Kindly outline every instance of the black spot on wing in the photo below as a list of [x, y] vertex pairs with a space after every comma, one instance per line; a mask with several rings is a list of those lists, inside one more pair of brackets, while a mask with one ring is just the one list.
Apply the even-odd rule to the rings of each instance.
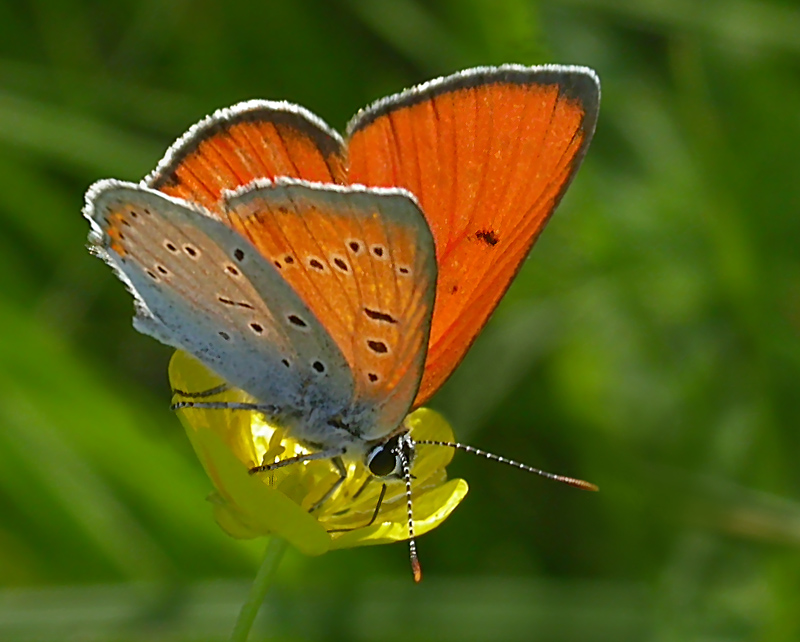
[[297, 315], [293, 314], [287, 315], [287, 320], [293, 325], [300, 328], [306, 328], [308, 325], [306, 321]]
[[478, 239], [490, 246], [494, 246], [498, 243], [499, 239], [495, 231], [489, 229], [487, 230], [481, 230], [477, 231], [475, 235], [477, 239]]
[[239, 307], [247, 309], [254, 310], [254, 306], [246, 302], [238, 302], [228, 298], [219, 296], [218, 300], [225, 305], [235, 307]]
[[389, 314], [376, 310], [368, 308], [364, 308], [364, 312], [367, 317], [373, 320], [379, 321], [392, 324], [396, 324], [397, 320]]
[[388, 353], [388, 346], [384, 342], [376, 340], [367, 340], [367, 346], [374, 352], [378, 354], [384, 354]]

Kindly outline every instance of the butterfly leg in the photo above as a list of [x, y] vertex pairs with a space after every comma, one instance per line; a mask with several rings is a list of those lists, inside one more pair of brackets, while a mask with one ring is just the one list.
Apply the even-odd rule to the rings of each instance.
[[203, 398], [213, 396], [229, 390], [230, 386], [227, 384], [222, 384], [203, 391], [191, 392], [173, 388], [171, 393], [180, 395], [189, 398]]
[[337, 456], [331, 459], [331, 462], [336, 469], [340, 476], [332, 486], [308, 511], [312, 513], [319, 509], [322, 505], [328, 501], [341, 486], [347, 478], [347, 470], [341, 458]]
[[[332, 529], [327, 531], [328, 533], [347, 532], [371, 526], [376, 520], [380, 510], [388, 486], [384, 483], [382, 486], [380, 494], [375, 508], [371, 518], [367, 523], [361, 526], [350, 528]], [[361, 489], [365, 488], [366, 482]]]
[[274, 416], [277, 411], [277, 407], [262, 404], [241, 402], [206, 402], [180, 401], [174, 403], [170, 406], [171, 410], [176, 410], [188, 408], [201, 409], [216, 409], [239, 410], [255, 411], [263, 414], [268, 417]]
[[333, 459], [338, 458], [344, 453], [344, 449], [340, 448], [337, 448], [328, 450], [299, 455], [280, 460], [270, 464], [263, 464], [249, 469], [249, 473], [253, 474], [272, 471], [293, 464], [324, 459]]
[[293, 464], [322, 459], [330, 459], [340, 476], [330, 489], [309, 509], [309, 512], [313, 512], [320, 508], [340, 487], [347, 478], [347, 470], [340, 456], [344, 453], [343, 449], [333, 449], [329, 450], [295, 456], [278, 461], [271, 464], [265, 464], [254, 467], [249, 470], [250, 474], [254, 474], [262, 472], [268, 472]]
[[366, 478], [364, 482], [361, 486], [351, 498], [353, 500], [357, 499], [364, 491], [370, 483], [375, 477], [371, 475]]

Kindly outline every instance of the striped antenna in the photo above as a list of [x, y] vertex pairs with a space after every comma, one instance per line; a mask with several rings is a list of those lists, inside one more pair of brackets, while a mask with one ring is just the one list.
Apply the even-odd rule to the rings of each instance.
[[396, 450], [402, 465], [403, 475], [406, 487], [407, 509], [409, 536], [409, 553], [413, 576], [416, 583], [421, 582], [422, 578], [421, 566], [417, 554], [413, 520], [410, 465], [401, 447]]
[[522, 470], [584, 490], [593, 491], [598, 491], [599, 489], [596, 485], [586, 481], [574, 478], [547, 472], [482, 450], [462, 443], [433, 440], [414, 440], [414, 445], [432, 445], [448, 447], [478, 455], [487, 459], [509, 465]]

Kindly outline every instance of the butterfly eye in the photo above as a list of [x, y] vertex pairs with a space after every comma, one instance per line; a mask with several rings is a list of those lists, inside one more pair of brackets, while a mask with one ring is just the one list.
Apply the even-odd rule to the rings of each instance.
[[383, 442], [376, 445], [366, 455], [366, 465], [370, 472], [377, 477], [399, 479], [403, 479], [403, 459], [410, 468], [414, 458], [414, 443], [407, 433], [400, 433]]
[[368, 453], [367, 460], [367, 466], [371, 473], [377, 477], [386, 477], [390, 475], [401, 473], [402, 465], [399, 455], [388, 443], [377, 445]]

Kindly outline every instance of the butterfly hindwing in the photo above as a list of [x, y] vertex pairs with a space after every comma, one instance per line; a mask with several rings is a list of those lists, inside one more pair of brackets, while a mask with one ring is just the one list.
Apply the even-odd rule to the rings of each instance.
[[127, 284], [137, 300], [137, 327], [170, 345], [189, 352], [229, 382], [254, 396], [261, 402], [287, 410], [305, 408], [311, 401], [308, 391], [318, 391], [318, 397], [334, 410], [347, 408], [353, 397], [353, 383], [348, 364], [328, 333], [272, 265], [266, 262], [249, 242], [202, 208], [138, 185], [114, 181], [102, 181], [89, 189], [85, 214], [93, 224], [92, 242], [96, 253], [100, 254]]
[[355, 406], [374, 410], [374, 417], [365, 424], [365, 439], [382, 437], [399, 425], [411, 406], [421, 378], [435, 294], [436, 269], [433, 239], [414, 198], [404, 190], [340, 187], [281, 180], [274, 184], [252, 184], [228, 196], [222, 211], [227, 223], [249, 241], [276, 267], [284, 279], [319, 319], [324, 319], [326, 329], [344, 355], [354, 375]]
[[595, 127], [599, 102], [599, 84], [595, 73], [585, 68], [552, 66], [529, 68], [510, 65], [501, 67], [473, 69], [428, 83], [380, 101], [357, 115], [348, 126], [349, 182], [375, 186], [403, 186], [417, 197], [436, 242], [439, 273], [436, 302], [425, 373], [415, 405], [420, 405], [432, 395], [456, 367], [498, 303], [560, 199], [583, 158]]

